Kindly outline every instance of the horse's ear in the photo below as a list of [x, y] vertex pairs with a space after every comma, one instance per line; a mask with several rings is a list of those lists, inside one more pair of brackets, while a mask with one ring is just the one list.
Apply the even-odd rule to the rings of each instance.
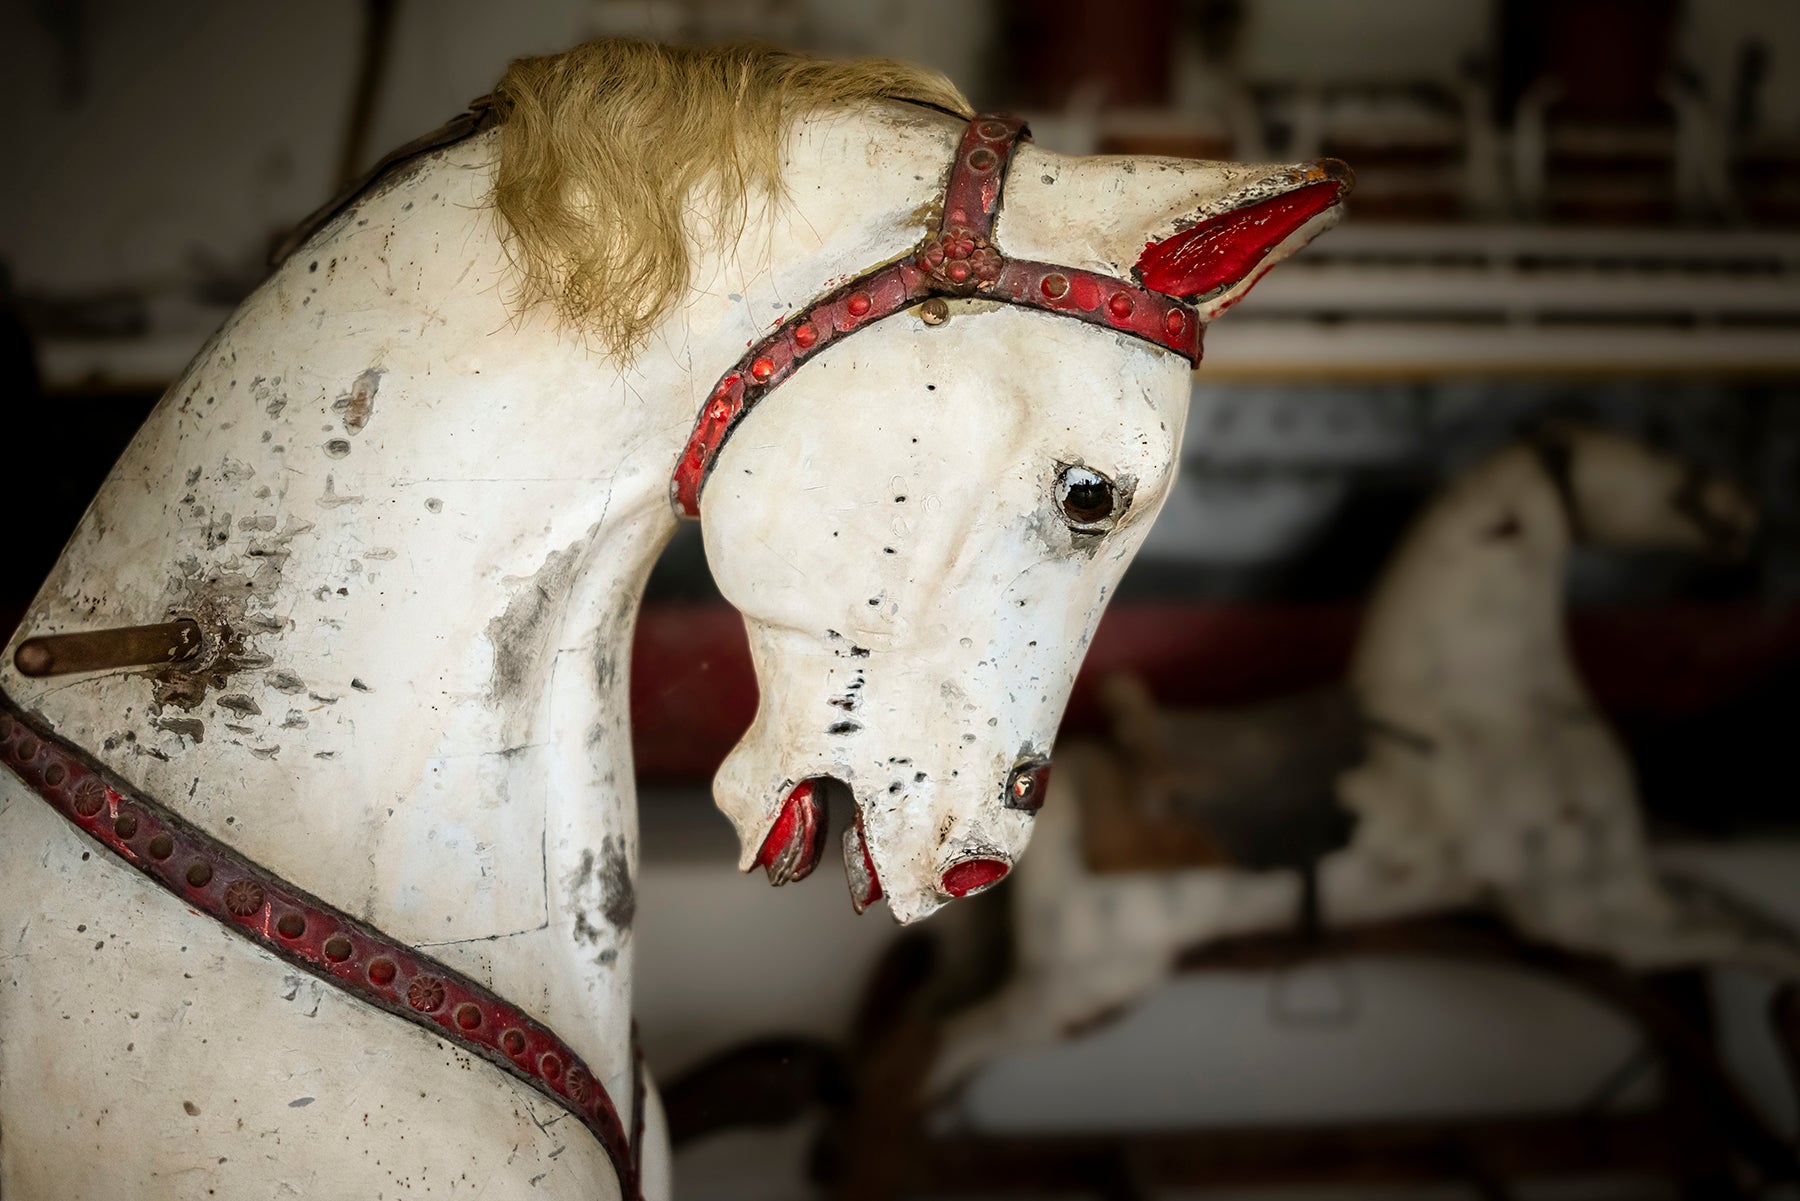
[[1212, 212], [1180, 222], [1169, 234], [1149, 239], [1133, 270], [1145, 288], [1195, 303], [1207, 322], [1241, 299], [1268, 269], [1337, 222], [1341, 203], [1352, 187], [1353, 177], [1346, 163], [1329, 159], [1291, 170], [1210, 206]]

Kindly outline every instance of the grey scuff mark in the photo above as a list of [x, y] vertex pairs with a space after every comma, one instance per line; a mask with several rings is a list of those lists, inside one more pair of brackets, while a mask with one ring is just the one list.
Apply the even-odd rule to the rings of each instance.
[[279, 416], [287, 403], [287, 398], [278, 390], [283, 378], [279, 376], [268, 377], [256, 376], [250, 382], [250, 388], [253, 400], [263, 405], [265, 414], [271, 418]]
[[[636, 899], [623, 838], [609, 835], [603, 839], [598, 855], [592, 848], [583, 849], [578, 865], [564, 876], [566, 904], [573, 921], [572, 933], [577, 942], [597, 951], [594, 961], [599, 966], [609, 966], [617, 957], [617, 946], [602, 946], [628, 930], [635, 918]], [[595, 920], [595, 913], [606, 925]]]
[[383, 369], [371, 367], [358, 375], [352, 385], [350, 392], [335, 399], [331, 408], [343, 415], [343, 426], [346, 432], [352, 435], [358, 434], [367, 426], [373, 415], [381, 378], [386, 373]]
[[589, 918], [589, 910], [594, 907], [595, 894], [599, 892], [599, 873], [597, 857], [591, 848], [584, 848], [577, 866], [565, 877], [564, 884], [569, 908], [574, 920], [573, 933], [576, 940], [589, 946], [596, 946], [604, 939], [605, 931]]
[[222, 564], [210, 567], [194, 556], [178, 562], [167, 615], [192, 619], [202, 628], [200, 653], [186, 661], [150, 670], [155, 712], [168, 705], [190, 711], [200, 705], [210, 690], [224, 691], [234, 673], [269, 665], [270, 658], [252, 646], [248, 640], [255, 635], [278, 633], [285, 625], [269, 611], [280, 584], [290, 542], [314, 528], [309, 522], [290, 522], [285, 531], [252, 541], [245, 554], [254, 564], [247, 574], [242, 561], [234, 556]]
[[314, 1103], [315, 1098], [310, 1096], [304, 1096], [295, 1099], [287, 1104], [289, 1108], [303, 1108]]
[[605, 932], [591, 921], [584, 909], [575, 909], [572, 934], [578, 942], [590, 946], [595, 946], [603, 940]]
[[583, 553], [597, 533], [598, 525], [589, 528], [586, 536], [563, 549], [551, 552], [539, 570], [531, 577], [508, 577], [502, 584], [515, 590], [504, 611], [489, 622], [484, 633], [493, 649], [493, 666], [487, 698], [496, 709], [507, 710], [513, 701], [521, 701], [538, 660], [548, 647], [557, 617]]
[[316, 1017], [322, 1004], [324, 988], [316, 981], [286, 973], [281, 980], [288, 990], [280, 995], [282, 1000], [291, 1002], [296, 1000], [303, 989], [308, 992], [311, 1006], [302, 1016], [310, 1018]]
[[324, 492], [317, 502], [320, 506], [327, 508], [334, 508], [342, 506], [362, 503], [366, 498], [361, 495], [340, 495], [336, 493], [334, 479], [329, 474], [326, 478]]
[[158, 709], [169, 704], [185, 710], [195, 710], [203, 700], [209, 688], [224, 689], [233, 673], [245, 669], [244, 657], [251, 653], [248, 646], [245, 619], [254, 588], [250, 578], [234, 573], [222, 573], [194, 581], [186, 597], [170, 609], [172, 616], [194, 619], [202, 629], [202, 642], [199, 654], [188, 660], [152, 671], [154, 703]]
[[[631, 597], [616, 603], [604, 617], [597, 631], [597, 642], [602, 649], [596, 660], [595, 680], [600, 698], [610, 698], [619, 682], [619, 647], [630, 647], [636, 615], [637, 598]], [[598, 738], [591, 745], [598, 745]]]
[[215, 703], [220, 707], [237, 714], [242, 717], [247, 716], [261, 715], [262, 710], [253, 698], [243, 693], [228, 693], [218, 697]]
[[629, 929], [634, 921], [637, 904], [623, 838], [609, 835], [603, 839], [600, 884], [602, 892], [602, 912], [610, 923], [621, 931]]
[[197, 745], [204, 741], [205, 725], [200, 718], [171, 716], [163, 717], [159, 716], [151, 723], [158, 729], [187, 738]]

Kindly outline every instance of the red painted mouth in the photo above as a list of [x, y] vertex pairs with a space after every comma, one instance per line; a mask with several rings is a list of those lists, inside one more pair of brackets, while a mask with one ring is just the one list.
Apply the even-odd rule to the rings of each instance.
[[954, 898], [961, 898], [989, 887], [1003, 879], [1010, 872], [1010, 864], [1003, 860], [991, 858], [975, 858], [955, 864], [944, 872], [941, 881], [942, 890]]
[[844, 859], [853, 908], [859, 915], [884, 894], [863, 833], [860, 811], [854, 824], [845, 831], [843, 842]]
[[805, 878], [815, 869], [822, 855], [827, 822], [822, 791], [811, 781], [801, 781], [788, 795], [776, 820], [758, 853], [756, 863], [764, 867], [771, 885], [778, 886]]

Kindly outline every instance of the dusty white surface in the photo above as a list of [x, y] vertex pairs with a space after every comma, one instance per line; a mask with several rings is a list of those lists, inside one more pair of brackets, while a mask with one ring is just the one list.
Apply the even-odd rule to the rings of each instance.
[[[906, 252], [926, 231], [961, 124], [899, 106], [820, 116], [796, 125], [786, 157], [787, 200], [754, 211], [731, 247], [699, 254], [689, 298], [629, 365], [606, 360], [543, 313], [507, 309], [511, 274], [489, 209], [494, 136], [450, 147], [369, 193], [322, 230], [230, 319], [147, 421], [84, 518], [18, 637], [191, 617], [212, 639], [203, 651], [218, 675], [173, 689], [140, 671], [30, 681], [0, 668], [0, 684], [126, 780], [302, 888], [457, 967], [561, 1032], [632, 1120], [628, 1037], [637, 841], [625, 689], [629, 639], [647, 570], [672, 529], [668, 477], [700, 404], [746, 345], [798, 307], [855, 273]], [[766, 708], [747, 745], [722, 775], [717, 798], [737, 825], [746, 858], [760, 846], [786, 791], [784, 777], [828, 765], [843, 775], [867, 817], [871, 851], [901, 917], [919, 917], [943, 901], [937, 883], [948, 861], [975, 852], [1017, 856], [1029, 821], [1001, 808], [998, 793], [1022, 745], [1047, 751], [1087, 636], [1168, 485], [1188, 393], [1187, 364], [1167, 352], [1053, 315], [959, 310], [930, 331], [909, 315], [873, 325], [791, 379], [734, 437], [702, 497], [711, 563], [726, 592], [746, 609]], [[80, 859], [75, 834], [48, 841], [46, 815], [11, 777], [0, 782], [0, 839], [18, 868], [1, 876], [0, 1182], [12, 1196], [64, 1196], [100, 1172], [112, 1186], [133, 1176], [133, 1160], [75, 1160], [72, 1128], [46, 1114], [104, 1118], [191, 1159], [180, 1182], [145, 1184], [142, 1195], [180, 1195], [229, 1176], [306, 1192], [361, 1187], [364, 1159], [476, 1164], [492, 1181], [522, 1143], [511, 1119], [518, 1086], [484, 1061], [467, 1064], [454, 1121], [419, 1108], [423, 1067], [370, 1070], [420, 1035], [403, 1021], [367, 1012], [322, 1038], [290, 1022], [282, 975], [248, 946], [219, 951], [232, 1010], [195, 1009], [201, 974], [175, 970], [190, 914], [102, 859]], [[119, 1089], [99, 1070], [46, 1072], [65, 1026], [57, 998], [101, 995], [145, 1024], [135, 1043], [169, 1057]], [[1080, 544], [1053, 513], [1057, 462], [1085, 462], [1138, 489], [1114, 532]], [[333, 1108], [283, 1108], [260, 1126], [259, 1166], [235, 1125], [193, 1131], [183, 1102], [214, 1103], [219, 1097], [348, 1096], [394, 1123], [328, 1124]], [[1118, 191], [1104, 169], [1013, 212], [1021, 229], [1062, 225], [1072, 246], [1112, 216]], [[1206, 181], [1226, 168], [1163, 170], [1131, 194], [1139, 242], [1168, 233], [1215, 191]], [[77, 954], [46, 927], [101, 902], [135, 937], [118, 955]], [[865, 738], [836, 736], [839, 660], [866, 668]], [[598, 1186], [578, 1157], [559, 1157], [537, 1195], [590, 1196]], [[910, 481], [907, 529], [885, 510], [894, 479]], [[244, 1038], [213, 1059], [204, 1052], [227, 1031]], [[897, 793], [887, 760], [913, 760]], [[1249, 172], [1279, 190], [1285, 167]], [[188, 1097], [204, 1062], [205, 1102]]]

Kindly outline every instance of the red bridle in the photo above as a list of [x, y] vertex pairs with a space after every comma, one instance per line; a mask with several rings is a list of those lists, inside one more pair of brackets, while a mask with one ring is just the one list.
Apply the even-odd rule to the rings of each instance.
[[975, 297], [1053, 312], [1141, 338], [1199, 363], [1203, 322], [1196, 307], [1127, 280], [1070, 267], [1007, 257], [993, 241], [993, 228], [1013, 150], [1027, 132], [1022, 120], [980, 115], [968, 124], [950, 171], [939, 229], [904, 258], [867, 272], [813, 302], [760, 341], [718, 382], [701, 412], [672, 478], [672, 499], [680, 516], [697, 518], [700, 491], [721, 447], [753, 406], [812, 357], [835, 342], [886, 317], [929, 299]]

